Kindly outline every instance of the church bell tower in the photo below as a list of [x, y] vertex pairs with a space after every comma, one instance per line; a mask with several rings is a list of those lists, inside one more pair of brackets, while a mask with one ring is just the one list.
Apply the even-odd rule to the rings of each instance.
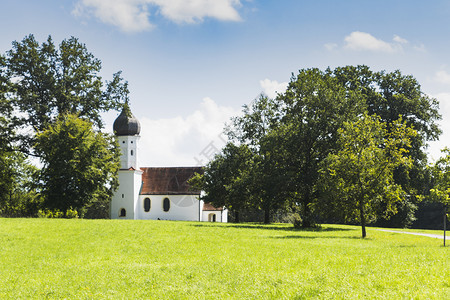
[[117, 138], [121, 152], [120, 167], [118, 174], [119, 186], [112, 198], [110, 210], [112, 219], [134, 219], [137, 214], [139, 195], [142, 182], [142, 172], [139, 167], [138, 162], [138, 145], [140, 130], [140, 123], [131, 112], [128, 103], [125, 103], [122, 111], [114, 122], [113, 126], [114, 132]]
[[121, 169], [133, 169], [138, 170], [137, 145], [139, 139], [140, 127], [140, 123], [131, 112], [131, 110], [126, 102], [122, 111], [115, 121], [113, 126], [114, 132], [118, 139], [119, 144], [121, 151]]

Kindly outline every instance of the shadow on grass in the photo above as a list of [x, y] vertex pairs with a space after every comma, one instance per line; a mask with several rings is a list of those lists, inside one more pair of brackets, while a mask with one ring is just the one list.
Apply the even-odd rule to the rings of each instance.
[[334, 227], [330, 227], [322, 228], [324, 227], [302, 228], [295, 228], [292, 226], [287, 226], [273, 225], [269, 224], [267, 225], [256, 223], [233, 224], [227, 223], [227, 225], [222, 224], [218, 223], [209, 223], [207, 224], [193, 224], [190, 226], [199, 227], [217, 227], [228, 228], [251, 229], [259, 229], [270, 230], [281, 231], [304, 232], [321, 232], [344, 231], [354, 231], [357, 229], [349, 228]]
[[361, 236], [307, 236], [293, 235], [290, 235], [286, 236], [274, 236], [269, 238], [276, 239], [322, 239], [349, 239], [366, 240], [370, 240], [372, 239], [367, 237], [363, 239]]

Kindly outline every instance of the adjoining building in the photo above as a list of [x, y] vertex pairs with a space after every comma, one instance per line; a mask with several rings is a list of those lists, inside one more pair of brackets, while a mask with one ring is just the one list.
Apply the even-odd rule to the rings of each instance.
[[138, 167], [138, 144], [141, 127], [139, 122], [131, 112], [126, 103], [122, 111], [115, 121], [113, 126], [114, 132], [118, 139], [121, 151], [121, 165], [118, 176], [119, 188], [112, 197], [111, 206], [111, 219], [169, 220], [227, 222], [228, 217], [227, 210], [223, 208], [217, 208], [199, 199], [201, 191], [193, 190], [189, 187], [188, 180], [196, 173], [202, 173], [202, 167]]

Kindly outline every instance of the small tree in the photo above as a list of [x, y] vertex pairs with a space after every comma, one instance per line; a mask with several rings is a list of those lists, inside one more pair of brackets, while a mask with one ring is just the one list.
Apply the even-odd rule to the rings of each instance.
[[108, 134], [94, 131], [90, 122], [79, 118], [75, 115], [67, 115], [62, 117], [53, 125], [46, 130], [37, 134], [36, 150], [42, 159], [44, 166], [41, 172], [41, 186], [44, 199], [44, 208], [55, 209], [65, 212], [72, 207], [78, 211], [79, 215], [83, 215], [85, 208], [99, 201], [109, 202], [114, 191], [118, 185], [117, 177], [119, 166], [120, 151], [113, 136]]
[[324, 194], [324, 203], [318, 204], [335, 213], [341, 213], [347, 221], [358, 221], [362, 229], [362, 238], [366, 237], [366, 225], [380, 213], [380, 209], [384, 210], [385, 217], [396, 211], [393, 204], [405, 196], [400, 185], [394, 183], [393, 173], [396, 166], [410, 164], [410, 160], [405, 156], [410, 145], [410, 137], [415, 136], [415, 131], [409, 128], [399, 120], [392, 123], [389, 133], [386, 128], [386, 124], [381, 122], [379, 117], [364, 115], [357, 121], [350, 123], [344, 123], [344, 127], [339, 130], [338, 150], [328, 155], [322, 166], [322, 173], [321, 184]]
[[438, 160], [432, 167], [432, 171], [433, 177], [435, 183], [433, 189], [430, 190], [431, 198], [436, 201], [442, 203], [444, 208], [444, 247], [445, 245], [445, 235], [446, 223], [448, 218], [447, 211], [448, 207], [450, 204], [450, 149], [445, 147], [442, 151], [445, 155]]

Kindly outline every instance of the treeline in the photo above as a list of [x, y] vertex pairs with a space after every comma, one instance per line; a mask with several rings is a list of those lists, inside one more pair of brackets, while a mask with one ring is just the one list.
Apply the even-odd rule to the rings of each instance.
[[113, 75], [112, 81], [103, 81], [99, 74], [102, 63], [88, 51], [86, 46], [73, 37], [63, 40], [59, 45], [55, 45], [51, 37], [40, 45], [31, 34], [19, 42], [13, 41], [11, 50], [0, 56], [0, 217], [33, 217], [39, 215], [49, 217], [108, 217], [108, 209], [111, 196], [118, 184], [117, 173], [119, 166], [119, 151], [113, 136], [101, 132], [103, 124], [100, 114], [111, 109], [120, 109], [128, 100], [128, 89], [119, 72]]
[[233, 220], [239, 222], [242, 215], [248, 216], [253, 211], [263, 211], [265, 224], [271, 222], [274, 214], [290, 219], [296, 226], [310, 227], [322, 222], [358, 223], [362, 225], [362, 235], [365, 236], [365, 225], [392, 219], [398, 227], [409, 227], [414, 220], [418, 204], [422, 201], [438, 200], [448, 203], [449, 191], [445, 176], [449, 176], [449, 155], [445, 157], [433, 167], [428, 166], [426, 150], [427, 141], [438, 140], [441, 131], [436, 123], [441, 117], [438, 111], [438, 101], [424, 94], [416, 79], [399, 71], [389, 72], [374, 72], [366, 66], [345, 66], [332, 70], [304, 69], [292, 78], [285, 92], [272, 99], [262, 95], [244, 108], [242, 114], [234, 118], [225, 130], [230, 141], [222, 150], [205, 168], [203, 174], [197, 174], [191, 181], [192, 185], [205, 191], [203, 200], [230, 209]]

